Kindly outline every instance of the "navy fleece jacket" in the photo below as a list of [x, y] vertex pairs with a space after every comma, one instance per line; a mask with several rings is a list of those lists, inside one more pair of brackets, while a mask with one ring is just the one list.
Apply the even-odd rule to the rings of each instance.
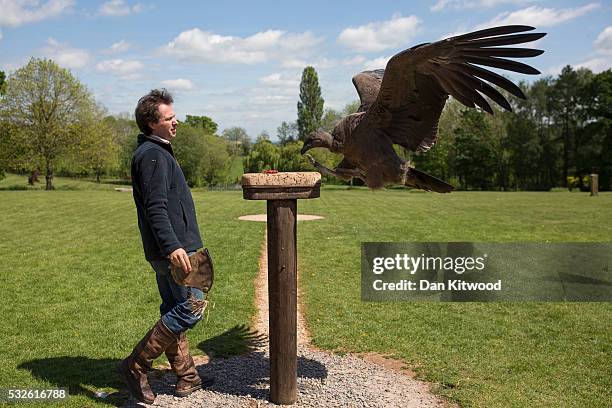
[[138, 146], [132, 157], [131, 168], [133, 195], [137, 210], [138, 223], [143, 243], [145, 258], [149, 261], [166, 259], [170, 253], [179, 248], [183, 248], [188, 252], [197, 250], [203, 246], [197, 222], [194, 203], [183, 173], [174, 156], [171, 145], [148, 138], [141, 133], [138, 137]]

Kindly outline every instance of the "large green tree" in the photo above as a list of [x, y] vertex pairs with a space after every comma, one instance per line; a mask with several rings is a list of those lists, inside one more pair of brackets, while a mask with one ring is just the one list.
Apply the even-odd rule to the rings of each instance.
[[571, 170], [575, 173], [579, 171], [576, 160], [578, 151], [580, 147], [579, 129], [583, 124], [584, 116], [581, 111], [583, 107], [581, 96], [581, 89], [584, 88], [592, 77], [591, 71], [583, 69], [575, 70], [569, 65], [562, 69], [561, 73], [552, 85], [550, 96], [551, 111], [556, 125], [559, 129], [561, 136], [563, 148], [563, 180], [566, 186]]
[[296, 122], [289, 122], [283, 121], [277, 129], [277, 137], [281, 146], [288, 145], [286, 144], [292, 143], [298, 140], [299, 134], [297, 124]]
[[119, 164], [118, 157], [120, 146], [117, 142], [111, 123], [105, 117], [106, 112], [101, 107], [97, 107], [89, 112], [83, 112], [84, 117], [81, 120], [81, 129], [83, 140], [75, 150], [77, 155], [76, 160], [80, 162], [87, 171], [93, 171], [96, 181], [100, 183], [102, 174], [108, 174], [110, 170], [116, 170]]
[[490, 125], [485, 118], [485, 113], [472, 109], [467, 109], [462, 112], [459, 123], [455, 131], [455, 155], [454, 162], [457, 176], [461, 185], [464, 189], [470, 189], [472, 188], [484, 190], [489, 189], [493, 186], [495, 178], [496, 162], [496, 147], [494, 141], [491, 137]]
[[306, 158], [300, 154], [303, 143], [296, 141], [291, 141], [293, 142], [286, 143], [280, 147], [280, 155], [278, 163], [278, 171], [312, 171], [312, 166]]
[[600, 188], [607, 190], [612, 189], [612, 68], [595, 75], [587, 87], [583, 88], [583, 100], [585, 104], [585, 111], [588, 119], [583, 131], [584, 139], [578, 161], [586, 171], [593, 171], [599, 173], [599, 179]]
[[185, 123], [193, 127], [201, 128], [208, 134], [213, 135], [217, 133], [218, 127], [217, 123], [213, 121], [210, 117], [206, 116], [202, 116], [186, 115]]
[[280, 162], [280, 151], [279, 147], [273, 144], [265, 134], [260, 134], [249, 153], [243, 160], [244, 171], [250, 173], [257, 173], [265, 170], [278, 169]]
[[46, 190], [54, 189], [53, 178], [54, 166], [60, 157], [69, 153], [76, 147], [83, 142], [82, 121], [85, 112], [91, 111], [95, 105], [93, 98], [86, 88], [66, 69], [62, 68], [51, 60], [32, 58], [26, 66], [19, 69], [8, 78], [0, 110], [3, 120], [10, 122], [15, 130], [10, 137], [16, 149], [21, 148], [28, 152], [29, 160], [40, 163], [46, 172]]
[[222, 137], [228, 141], [228, 146], [229, 152], [232, 157], [236, 157], [242, 155], [247, 155], [251, 147], [251, 140], [245, 129], [241, 127], [233, 127], [225, 129], [222, 133]]
[[223, 139], [219, 137], [208, 133], [200, 127], [194, 127], [184, 124], [178, 128], [177, 136], [172, 143], [177, 159], [183, 171], [188, 184], [193, 187], [213, 185], [226, 182], [229, 172], [230, 158], [227, 149], [227, 142]]
[[297, 104], [298, 114], [297, 124], [300, 139], [303, 140], [310, 133], [318, 129], [320, 125], [323, 112], [324, 100], [321, 95], [321, 89], [319, 85], [317, 72], [312, 66], [308, 66], [303, 70], [300, 85], [300, 91], [299, 96], [300, 100]]
[[109, 127], [115, 144], [118, 148], [116, 170], [118, 176], [124, 179], [130, 179], [131, 175], [131, 158], [137, 146], [137, 137], [139, 130], [134, 118], [126, 114], [119, 115], [107, 116], [104, 120], [105, 125]]

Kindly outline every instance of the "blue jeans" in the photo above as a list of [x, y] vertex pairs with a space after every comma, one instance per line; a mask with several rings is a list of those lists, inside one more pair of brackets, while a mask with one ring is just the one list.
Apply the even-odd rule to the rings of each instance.
[[171, 262], [168, 260], [150, 261], [151, 266], [155, 269], [158, 288], [162, 301], [160, 307], [161, 318], [166, 327], [177, 335], [195, 326], [201, 320], [205, 303], [205, 295], [200, 289], [178, 285], [174, 280], [170, 271]]

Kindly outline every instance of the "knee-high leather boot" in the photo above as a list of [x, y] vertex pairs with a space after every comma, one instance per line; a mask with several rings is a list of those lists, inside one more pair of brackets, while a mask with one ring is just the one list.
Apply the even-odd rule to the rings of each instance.
[[121, 377], [134, 397], [140, 401], [151, 405], [155, 401], [155, 396], [148, 382], [146, 372], [150, 370], [153, 360], [162, 354], [169, 346], [177, 341], [177, 336], [165, 326], [161, 319], [160, 319], [141, 340], [133, 350], [131, 354], [118, 365], [118, 371]]
[[184, 331], [180, 335], [177, 341], [169, 346], [165, 352], [169, 362], [172, 368], [175, 372], [177, 376], [177, 384], [175, 390], [175, 395], [179, 397], [184, 397], [203, 387], [208, 387], [214, 383], [214, 377], [200, 377], [195, 366], [193, 359], [189, 352], [189, 345]]

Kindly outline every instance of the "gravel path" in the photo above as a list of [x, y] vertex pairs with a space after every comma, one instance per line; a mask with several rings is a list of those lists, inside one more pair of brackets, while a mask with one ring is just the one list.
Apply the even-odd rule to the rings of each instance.
[[[389, 366], [402, 367], [398, 362], [375, 356], [378, 364], [353, 355], [340, 356], [312, 348], [309, 344], [309, 338], [301, 311], [298, 306], [298, 400], [294, 407], [447, 407], [452, 406], [430, 393], [428, 384], [411, 378], [406, 372]], [[200, 390], [185, 398], [177, 398], [172, 395], [176, 378], [170, 371], [154, 371], [150, 376], [150, 383], [157, 396], [154, 406], [183, 408], [200, 407], [218, 407], [241, 408], [245, 407], [278, 406], [267, 401], [269, 386], [269, 352], [267, 342], [263, 342], [251, 353], [230, 358], [214, 358], [206, 364], [198, 364], [199, 374], [216, 376], [216, 383], [207, 390]], [[255, 282], [258, 313], [253, 322], [254, 329], [267, 337], [268, 328], [267, 273], [266, 241], [263, 243], [260, 270]], [[130, 399], [125, 407], [147, 406]]]

